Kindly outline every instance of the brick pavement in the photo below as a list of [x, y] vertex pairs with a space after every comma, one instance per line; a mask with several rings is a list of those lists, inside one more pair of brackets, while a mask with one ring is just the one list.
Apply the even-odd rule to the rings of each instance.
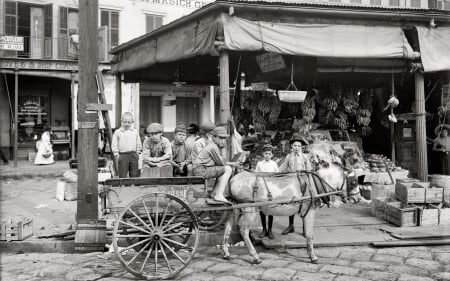
[[[219, 281], [264, 280], [270, 281], [281, 280], [303, 281], [316, 280], [350, 281], [379, 280], [407, 281], [450, 280], [450, 246], [436, 246], [432, 247], [373, 248], [367, 247], [345, 247], [317, 248], [317, 254], [321, 259], [318, 265], [310, 264], [304, 249], [294, 249], [264, 250], [258, 247], [263, 263], [259, 265], [252, 265], [248, 262], [251, 260], [244, 247], [232, 248], [232, 258], [229, 262], [221, 259], [221, 251], [215, 248], [200, 247], [195, 257], [176, 279], [184, 281], [192, 280]], [[44, 254], [32, 253], [28, 254], [2, 254], [0, 265], [0, 279], [5, 281], [30, 280], [41, 281], [63, 280], [76, 281], [99, 280], [103, 281], [136, 280], [131, 274], [126, 272], [113, 253], [63, 254], [50, 253]]]

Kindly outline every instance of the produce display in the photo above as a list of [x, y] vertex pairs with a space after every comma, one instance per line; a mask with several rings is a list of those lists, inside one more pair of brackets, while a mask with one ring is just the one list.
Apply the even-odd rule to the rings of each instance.
[[397, 167], [390, 159], [385, 156], [376, 154], [367, 154], [365, 159], [368, 164], [369, 162], [370, 171], [373, 172], [380, 172], [395, 171], [399, 171], [403, 169], [401, 167]]

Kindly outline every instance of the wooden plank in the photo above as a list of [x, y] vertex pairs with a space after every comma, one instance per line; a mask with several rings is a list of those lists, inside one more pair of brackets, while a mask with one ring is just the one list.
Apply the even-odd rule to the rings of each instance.
[[376, 242], [372, 242], [371, 245], [375, 247], [393, 247], [412, 246], [423, 246], [444, 245], [450, 245], [450, 239], [435, 239], [437, 240], [430, 239], [427, 239], [423, 240], [400, 240], [390, 241]]
[[402, 229], [386, 227], [382, 227], [381, 230], [387, 232], [392, 236], [399, 239], [418, 239], [439, 238], [450, 238], [450, 227], [416, 227], [409, 229]]
[[202, 177], [197, 177], [191, 176], [193, 177], [171, 177], [149, 178], [120, 178], [108, 179], [103, 183], [107, 186], [112, 186], [133, 185], [176, 185], [199, 184], [204, 184], [206, 180]]

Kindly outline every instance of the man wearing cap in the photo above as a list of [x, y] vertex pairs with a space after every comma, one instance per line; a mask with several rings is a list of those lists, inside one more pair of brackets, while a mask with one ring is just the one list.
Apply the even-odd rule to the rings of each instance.
[[181, 124], [176, 126], [174, 133], [174, 139], [171, 143], [172, 151], [172, 162], [173, 172], [174, 176], [187, 176], [188, 172], [188, 164], [192, 163], [190, 162], [190, 151], [185, 142], [186, 138], [186, 126]]
[[163, 126], [158, 123], [151, 123], [147, 128], [146, 133], [150, 136], [145, 139], [143, 146], [143, 167], [158, 167], [171, 166], [172, 152], [171, 144], [168, 139], [162, 136], [163, 130]]
[[226, 162], [225, 158], [221, 154], [221, 150], [226, 144], [226, 140], [228, 136], [227, 131], [225, 127], [217, 127], [211, 132], [212, 136], [212, 141], [208, 142], [207, 146], [200, 151], [197, 157], [194, 161], [194, 167], [193, 172], [195, 176], [201, 176], [205, 178], [217, 178], [215, 186], [211, 194], [211, 196], [214, 200], [225, 203], [231, 203], [224, 197], [224, 191], [232, 173], [231, 165], [236, 163]]
[[[290, 141], [291, 149], [291, 153], [288, 154], [282, 164], [279, 168], [280, 172], [295, 172], [301, 170], [311, 170], [312, 166], [307, 155], [303, 154], [302, 149], [302, 145], [309, 145], [305, 138], [298, 133], [294, 133]], [[289, 216], [289, 224], [287, 228], [280, 234], [285, 235], [294, 232], [294, 215]]]
[[212, 136], [211, 132], [216, 128], [215, 124], [208, 122], [203, 124], [202, 123], [200, 130], [200, 138], [195, 141], [194, 146], [191, 152], [191, 160], [194, 161], [197, 157], [201, 150], [207, 146], [208, 142], [212, 141]]

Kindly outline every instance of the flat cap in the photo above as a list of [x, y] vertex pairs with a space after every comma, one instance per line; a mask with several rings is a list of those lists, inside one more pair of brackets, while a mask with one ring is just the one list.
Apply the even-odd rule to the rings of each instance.
[[273, 150], [273, 146], [269, 144], [265, 144], [262, 149], [263, 152], [269, 151], [272, 152]]
[[203, 123], [201, 126], [201, 129], [205, 132], [209, 132], [215, 129], [216, 127], [216, 125], [210, 122], [205, 122], [207, 123]]
[[198, 124], [192, 123], [187, 127], [187, 132], [193, 134], [197, 133], [199, 130], [199, 126], [197, 125]]
[[217, 127], [211, 132], [214, 136], [221, 137], [229, 137], [229, 133], [228, 135], [226, 127]]
[[174, 132], [176, 133], [181, 132], [186, 133], [186, 128], [184, 124], [179, 124], [175, 127], [175, 131]]
[[147, 133], [156, 133], [163, 132], [163, 126], [159, 123], [151, 123], [147, 128]]

